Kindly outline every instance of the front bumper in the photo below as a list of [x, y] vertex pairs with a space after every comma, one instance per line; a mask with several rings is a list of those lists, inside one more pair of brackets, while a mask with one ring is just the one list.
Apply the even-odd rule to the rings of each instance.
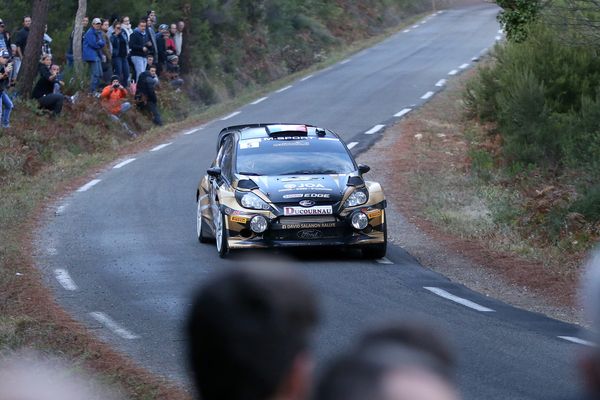
[[380, 244], [385, 242], [385, 202], [359, 209], [370, 217], [367, 227], [361, 231], [352, 227], [350, 220], [351, 213], [356, 210], [348, 210], [343, 215], [315, 217], [277, 217], [269, 218], [269, 227], [263, 234], [256, 234], [250, 230], [250, 221], [253, 216], [260, 213], [242, 215], [238, 213], [227, 216], [228, 244], [231, 249], [252, 248], [287, 247], [320, 246], [343, 246]]

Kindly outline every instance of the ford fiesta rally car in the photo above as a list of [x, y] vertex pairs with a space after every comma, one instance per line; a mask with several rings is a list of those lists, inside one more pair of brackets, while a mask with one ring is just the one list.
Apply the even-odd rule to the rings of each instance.
[[385, 215], [386, 202], [382, 188], [378, 183], [363, 180], [362, 175], [370, 170], [368, 166], [356, 164], [349, 150], [336, 134], [328, 130], [308, 125], [270, 124], [252, 124], [228, 127], [222, 130], [218, 138], [216, 159], [197, 187], [197, 238], [202, 243], [214, 241], [219, 255], [223, 258], [230, 249], [294, 246], [358, 246], [367, 258], [381, 258], [386, 254], [387, 234]]

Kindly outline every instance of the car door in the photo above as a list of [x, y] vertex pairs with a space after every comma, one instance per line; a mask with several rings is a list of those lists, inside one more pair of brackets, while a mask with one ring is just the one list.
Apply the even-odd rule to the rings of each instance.
[[219, 203], [219, 188], [224, 184], [226, 184], [226, 179], [227, 173], [226, 169], [233, 152], [233, 138], [229, 135], [223, 139], [222, 144], [218, 153], [214, 166], [218, 167], [222, 169], [222, 173], [221, 177], [210, 177], [209, 184], [209, 194], [210, 202], [213, 218], [213, 222], [217, 222], [217, 218], [221, 218]]

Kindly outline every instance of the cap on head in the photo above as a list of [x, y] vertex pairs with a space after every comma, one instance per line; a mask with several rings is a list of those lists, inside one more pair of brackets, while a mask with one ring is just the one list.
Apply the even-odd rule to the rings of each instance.
[[0, 57], [5, 58], [10, 58], [11, 55], [10, 54], [7, 50], [4, 50], [0, 52]]
[[171, 62], [175, 60], [178, 60], [178, 56], [176, 55], [171, 55], [167, 56], [167, 61]]
[[93, 25], [97, 24], [101, 24], [102, 22], [100, 18], [94, 18], [92, 22]]
[[167, 24], [162, 24], [159, 26], [159, 30], [168, 30], [169, 28]]
[[111, 81], [120, 80], [120, 79], [117, 75], [113, 75], [111, 78]]

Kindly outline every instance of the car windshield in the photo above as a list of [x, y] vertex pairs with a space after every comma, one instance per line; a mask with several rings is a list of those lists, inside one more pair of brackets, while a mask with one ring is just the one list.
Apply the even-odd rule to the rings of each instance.
[[313, 174], [342, 174], [349, 173], [355, 170], [355, 166], [351, 158], [341, 142], [337, 139], [332, 138], [298, 137], [293, 139], [261, 138], [240, 140], [238, 146], [236, 171], [241, 174], [248, 175], [290, 175]]

